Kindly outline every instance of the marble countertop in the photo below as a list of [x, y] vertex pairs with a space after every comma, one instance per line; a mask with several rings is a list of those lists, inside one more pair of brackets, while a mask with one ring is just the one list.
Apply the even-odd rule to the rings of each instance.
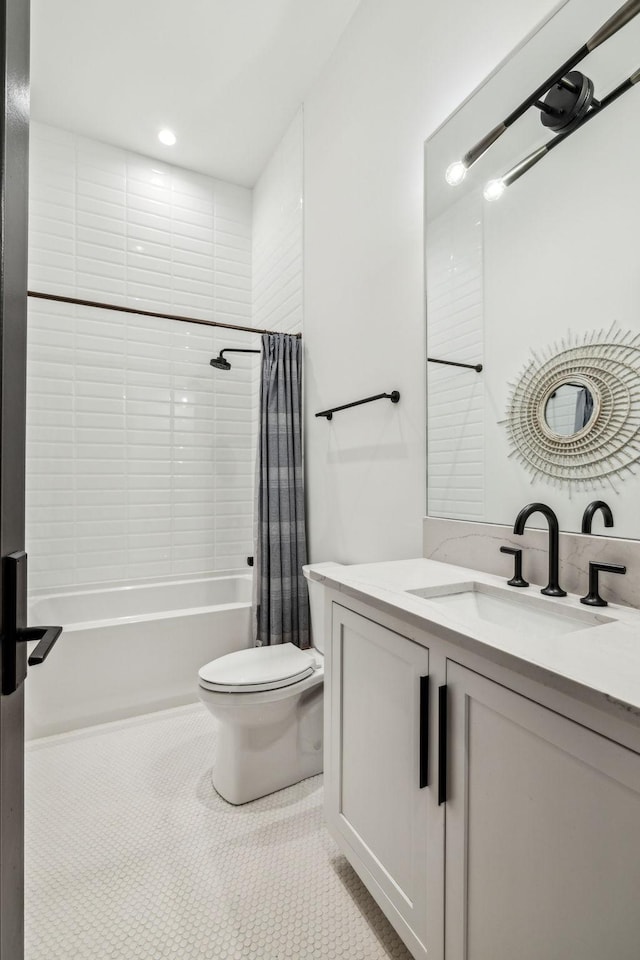
[[[435, 633], [471, 651], [569, 694], [626, 715], [640, 724], [640, 611], [613, 603], [603, 608], [593, 608], [580, 604], [577, 594], [561, 598], [541, 597], [539, 587], [532, 586], [527, 590], [508, 587], [504, 578], [467, 568], [421, 558], [407, 560], [355, 565], [325, 563], [305, 566], [305, 576], [343, 594], [368, 604], [372, 607]], [[567, 613], [589, 611], [593, 616], [611, 619], [596, 626], [590, 624], [559, 636], [538, 636], [534, 639], [475, 617], [464, 618], [430, 601], [405, 592], [422, 588], [435, 588], [471, 582], [507, 589], [508, 594], [521, 595], [524, 602], [545, 604], [541, 609]]]

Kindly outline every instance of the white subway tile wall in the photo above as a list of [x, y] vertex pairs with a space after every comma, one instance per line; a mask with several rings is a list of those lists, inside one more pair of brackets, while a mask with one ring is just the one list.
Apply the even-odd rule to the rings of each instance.
[[253, 315], [255, 326], [286, 333], [298, 333], [302, 332], [303, 306], [303, 113], [301, 107], [261, 176], [254, 191], [253, 246]]
[[[259, 347], [257, 335], [30, 299], [29, 332], [27, 452], [27, 538], [31, 590], [67, 588], [80, 584], [241, 568], [251, 552], [257, 391], [254, 386], [258, 357], [232, 357], [231, 371], [216, 371], [208, 361], [224, 347]], [[258, 325], [252, 317], [251, 191], [39, 124], [32, 125], [30, 183], [30, 289], [243, 325]]]
[[[429, 516], [482, 520], [485, 512], [485, 475], [484, 450], [485, 389], [483, 375], [471, 370], [429, 363], [427, 373], [428, 395], [428, 512]], [[454, 204], [429, 224], [429, 242], [427, 250], [427, 351], [429, 357], [474, 364], [482, 362], [483, 344], [482, 205], [473, 195]]]

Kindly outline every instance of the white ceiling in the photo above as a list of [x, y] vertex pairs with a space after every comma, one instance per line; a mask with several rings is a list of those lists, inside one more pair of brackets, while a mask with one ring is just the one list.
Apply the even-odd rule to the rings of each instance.
[[[253, 186], [297, 110], [324, 66], [360, 0], [55, 0], [32, 0], [31, 102], [33, 118], [184, 167], [247, 186]], [[159, 128], [173, 128], [179, 140], [174, 147], [163, 147], [156, 138]]]

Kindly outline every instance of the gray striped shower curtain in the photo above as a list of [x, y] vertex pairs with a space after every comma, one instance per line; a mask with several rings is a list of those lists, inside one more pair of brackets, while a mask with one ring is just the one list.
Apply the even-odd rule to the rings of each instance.
[[262, 357], [258, 449], [257, 457], [254, 615], [256, 644], [260, 646], [291, 642], [302, 648], [308, 647], [310, 643], [308, 591], [301, 567], [307, 562], [302, 447], [302, 346], [299, 338], [282, 334], [264, 334], [262, 338]]

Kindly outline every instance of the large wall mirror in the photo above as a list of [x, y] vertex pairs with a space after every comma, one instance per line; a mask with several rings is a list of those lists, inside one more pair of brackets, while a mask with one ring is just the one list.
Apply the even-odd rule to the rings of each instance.
[[[593, 499], [607, 499], [615, 517], [614, 536], [640, 538], [640, 197], [637, 156], [640, 146], [640, 83], [633, 85], [567, 136], [493, 200], [485, 199], [487, 183], [501, 178], [557, 134], [541, 123], [542, 109], [532, 105], [472, 165], [459, 185], [448, 184], [445, 172], [573, 55], [620, 6], [620, 0], [567, 0], [427, 142], [425, 153], [426, 215], [427, 357], [469, 364], [468, 368], [428, 362], [428, 512], [429, 516], [509, 524], [527, 501], [542, 500], [556, 510], [563, 530], [579, 530], [584, 507]], [[575, 103], [592, 85], [597, 104], [640, 68], [640, 15], [636, 17], [579, 62], [569, 82]]]

